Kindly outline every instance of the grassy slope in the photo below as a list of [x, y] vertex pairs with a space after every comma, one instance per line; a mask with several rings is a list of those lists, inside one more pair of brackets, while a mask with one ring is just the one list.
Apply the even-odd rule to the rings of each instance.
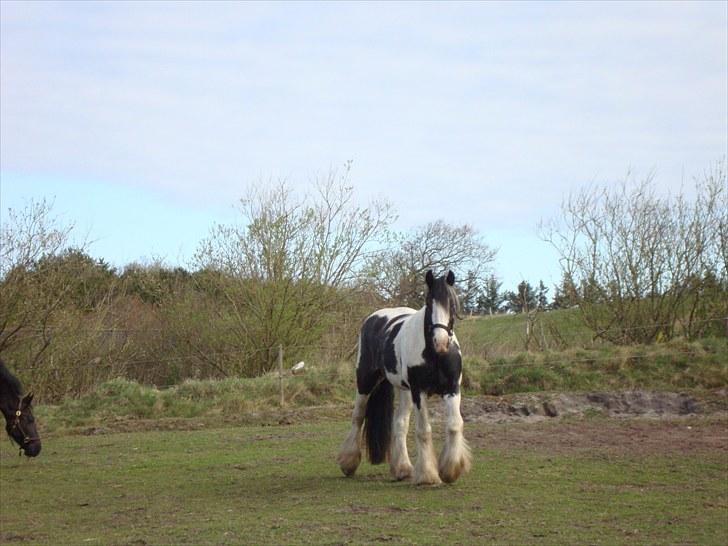
[[[459, 340], [470, 356], [490, 360], [509, 356], [526, 350], [526, 315], [499, 315], [467, 318], [457, 323], [456, 329]], [[591, 347], [596, 345], [592, 338], [592, 333], [583, 323], [577, 310], [558, 310], [539, 314], [533, 326], [533, 333], [528, 349], [561, 350], [572, 347]]]
[[[616, 456], [587, 450], [564, 454], [557, 451], [499, 450], [494, 446], [474, 450], [474, 470], [454, 485], [428, 489], [388, 480], [385, 468], [363, 464], [355, 479], [342, 478], [333, 460], [348, 424], [337, 421], [282, 427], [249, 427], [183, 432], [158, 432], [47, 438], [41, 458], [27, 463], [4, 443], [0, 448], [0, 490], [4, 491], [0, 520], [0, 543], [103, 544], [330, 544], [386, 542], [426, 544], [490, 542], [520, 544], [724, 543], [728, 535], [725, 453], [707, 451], [693, 456], [624, 454]], [[476, 436], [478, 425], [471, 425], [468, 433]]]
[[[535, 391], [593, 391], [635, 389], [700, 392], [725, 387], [728, 383], [728, 339], [688, 343], [679, 341], [647, 347], [618, 348], [606, 346], [587, 349], [571, 349], [563, 351], [519, 353], [490, 360], [469, 356], [465, 345], [464, 391], [466, 395], [481, 394], [499, 395]], [[70, 399], [57, 406], [39, 406], [36, 411], [42, 430], [49, 432], [78, 427], [103, 426], [128, 419], [204, 418], [212, 422], [224, 420], [253, 423], [265, 421], [270, 409], [279, 406], [278, 378], [273, 375], [252, 379], [231, 379], [220, 381], [189, 381], [169, 389], [159, 390], [120, 379], [107, 382], [79, 399]], [[286, 408], [292, 411], [323, 405], [350, 408], [355, 390], [353, 365], [349, 363], [310, 363], [305, 375], [287, 376], [284, 381]]]
[[540, 315], [532, 329], [533, 337], [526, 351], [526, 317], [522, 315], [510, 315], [467, 319], [458, 325], [458, 336], [464, 351], [466, 392], [499, 395], [520, 392], [567, 390], [572, 391], [638, 389], [671, 390], [698, 389], [714, 389], [728, 386], [728, 338], [707, 339], [691, 342], [677, 339], [670, 342], [643, 346], [620, 347], [592, 340], [591, 332], [582, 324], [577, 310], [559, 310]]

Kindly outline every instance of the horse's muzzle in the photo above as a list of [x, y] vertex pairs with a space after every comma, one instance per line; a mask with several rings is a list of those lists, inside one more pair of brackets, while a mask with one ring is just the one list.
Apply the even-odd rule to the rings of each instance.
[[450, 344], [450, 339], [442, 340], [435, 339], [433, 344], [435, 351], [438, 355], [445, 355], [449, 352]]
[[444, 324], [436, 323], [431, 326], [430, 330], [432, 337], [433, 346], [436, 353], [440, 355], [444, 355], [448, 353], [452, 336], [452, 328]]
[[26, 443], [22, 446], [23, 453], [28, 457], [36, 457], [40, 453], [41, 449], [41, 442], [38, 440], [33, 440]]

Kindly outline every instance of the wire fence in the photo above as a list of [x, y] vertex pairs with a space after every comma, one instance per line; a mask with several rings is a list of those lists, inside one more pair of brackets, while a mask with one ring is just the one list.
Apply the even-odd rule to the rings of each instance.
[[[103, 328], [87, 326], [80, 326], [74, 330], [88, 334], [117, 334], [150, 333], [154, 332], [161, 333], [168, 332], [168, 328], [140, 328], [118, 327], [107, 327]], [[681, 321], [651, 323], [647, 326], [626, 327], [617, 326], [600, 330], [599, 334], [614, 332], [627, 332], [643, 330], [649, 328], [662, 328], [673, 327]], [[52, 335], [55, 330], [51, 327], [46, 328], [23, 328], [26, 337]], [[514, 315], [501, 315], [476, 315], [466, 318], [465, 321], [480, 320], [496, 320], [503, 317], [510, 317], [517, 318], [523, 316], [518, 314]], [[690, 324], [723, 323], [728, 324], [728, 316], [692, 320]], [[218, 331], [223, 333], [238, 331], [236, 327], [231, 326], [224, 328], [219, 328]], [[504, 331], [513, 329], [513, 324], [500, 324], [495, 326]], [[316, 345], [301, 344], [300, 347], [311, 347]], [[575, 334], [574, 338], [583, 336], [583, 334]], [[542, 316], [548, 316], [547, 312]]]
[[[216, 359], [240, 357], [251, 359], [263, 356], [277, 358], [279, 342], [255, 348], [230, 348], [222, 350], [210, 350], [190, 352], [186, 354], [148, 356], [141, 358], [128, 357], [124, 359], [125, 364], [137, 366], [182, 362], [197, 359]], [[611, 344], [604, 342], [595, 343], [589, 332], [583, 327], [581, 332], [558, 332], [558, 339], [570, 349], [590, 349]], [[80, 327], [75, 329], [76, 333], [82, 333], [87, 339], [104, 334], [122, 337], [153, 332], [166, 332], [163, 328], [148, 329], [144, 328], [106, 328]], [[332, 345], [324, 343], [295, 343], [283, 345], [285, 354], [299, 353], [307, 355], [332, 352]], [[495, 321], [482, 327], [488, 331], [488, 338], [500, 339], [509, 336], [513, 339], [514, 324], [499, 324]], [[466, 356], [472, 353], [478, 353], [480, 346], [486, 342], [461, 337], [460, 342], [462, 351]], [[53, 338], [56, 334], [52, 328], [45, 331], [36, 330], [24, 333], [22, 340], [30, 340], [34, 338]], [[695, 320], [694, 324], [722, 323], [728, 325], [728, 317], [723, 317]], [[353, 357], [356, 351], [356, 345], [339, 349], [338, 353]], [[585, 359], [559, 359], [559, 363], [567, 362], [572, 363], [591, 361], [598, 357], [590, 357]], [[604, 331], [622, 332], [641, 329], [641, 327], [628, 328], [615, 327]], [[653, 328], [670, 327], [674, 326], [674, 322], [649, 325]], [[548, 349], [542, 347], [537, 351], [526, 352], [547, 353]], [[523, 350], [512, 350], [511, 353], [524, 352]], [[587, 344], [579, 343], [589, 340]], [[526, 336], [521, 335], [521, 341]], [[491, 346], [498, 346], [494, 342]]]
[[[154, 367], [166, 364], [200, 361], [210, 361], [234, 358], [248, 360], [265, 357], [272, 362], [278, 362], [278, 349], [279, 343], [254, 349], [246, 348], [233, 348], [222, 350], [200, 350], [186, 354], [147, 356], [139, 358], [126, 354], [122, 351], [109, 351], [85, 362], [75, 362], [74, 366], [112, 367], [116, 364], [131, 368]], [[508, 351], [490, 350], [496, 356], [492, 358], [486, 356], [484, 359], [489, 367], [521, 367], [530, 365], [549, 366], [585, 363], [614, 360], [616, 355], [594, 355], [586, 357], [560, 355], [552, 359], [538, 359], [539, 356], [560, 351], [542, 348], [537, 351], [512, 350]], [[330, 354], [334, 350], [330, 344], [314, 343], [296, 343], [282, 346], [286, 361], [298, 361], [305, 356]], [[558, 337], [569, 346], [561, 352], [572, 350], [589, 350], [612, 345], [607, 343], [593, 344], [579, 344], [585, 339], [584, 332], [571, 335], [560, 332]], [[81, 332], [88, 336], [103, 334], [129, 335], [136, 333], [149, 333], [150, 330], [133, 328], [78, 328], [76, 332]], [[482, 342], [461, 339], [461, 350], [466, 357], [471, 354], [482, 355]], [[499, 338], [512, 331], [514, 326], [495, 325], [495, 329], [489, 332], [490, 337]], [[354, 360], [357, 346], [339, 348], [336, 352], [346, 357], [339, 360]], [[507, 361], [508, 358], [525, 352], [530, 353], [533, 357], [529, 362]], [[701, 324], [716, 323], [728, 324], [728, 316], [694, 321]], [[634, 359], [648, 358], [654, 356], [630, 353], [627, 358]], [[673, 346], [672, 352], [683, 352], [689, 356], [693, 352], [689, 350], [681, 350]], [[674, 322], [651, 325], [653, 327], [664, 327], [673, 326]], [[615, 332], [639, 329], [614, 327]], [[33, 370], [38, 367], [29, 366], [23, 369]], [[163, 331], [163, 328], [151, 331]], [[38, 333], [37, 336], [49, 335]], [[499, 346], [494, 344], [491, 348]]]

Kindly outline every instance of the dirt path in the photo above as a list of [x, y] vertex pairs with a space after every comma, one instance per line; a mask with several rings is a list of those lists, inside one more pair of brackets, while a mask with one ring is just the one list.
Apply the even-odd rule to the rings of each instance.
[[[686, 393], [658, 392], [637, 390], [627, 391], [580, 393], [543, 393], [511, 395], [502, 397], [483, 396], [463, 398], [462, 413], [466, 421], [504, 422], [509, 421], [538, 421], [561, 417], [600, 415], [615, 417], [649, 417], [656, 418], [695, 415], [708, 415], [727, 410], [725, 390], [704, 394], [699, 397]], [[439, 416], [440, 410], [439, 405], [434, 404], [433, 412]]]
[[598, 453], [604, 455], [663, 455], [672, 454], [687, 455], [706, 452], [718, 452], [725, 455], [726, 467], [728, 471], [728, 416], [713, 415], [709, 417], [696, 416], [678, 419], [650, 419], [640, 418], [618, 419], [609, 418], [559, 419], [539, 423], [529, 422], [492, 424], [483, 422], [474, 423], [465, 430], [471, 447], [502, 450], [506, 452], [517, 450], [554, 454]]

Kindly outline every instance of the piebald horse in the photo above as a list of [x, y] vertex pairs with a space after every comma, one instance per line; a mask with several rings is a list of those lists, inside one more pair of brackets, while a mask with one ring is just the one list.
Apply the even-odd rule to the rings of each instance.
[[[458, 308], [458, 300], [454, 288], [455, 277], [452, 271], [437, 279], [430, 269], [425, 276], [427, 287], [426, 303], [420, 310], [404, 307], [380, 309], [366, 318], [360, 332], [356, 370], [357, 389], [350, 432], [339, 453], [337, 461], [346, 477], [354, 474], [361, 461], [362, 444], [365, 440], [369, 460], [373, 465], [389, 460], [391, 475], [398, 480], [413, 479], [416, 484], [438, 484], [442, 482], [453, 482], [470, 469], [471, 454], [463, 435], [463, 420], [460, 412], [462, 367], [461, 352], [453, 327]], [[446, 434], [444, 447], [436, 459], [427, 409], [428, 396], [435, 394], [442, 396], [446, 409]], [[417, 460], [414, 468], [409, 458], [406, 441], [413, 404], [416, 415]], [[394, 386], [399, 390], [399, 403], [395, 414], [393, 408]]]

